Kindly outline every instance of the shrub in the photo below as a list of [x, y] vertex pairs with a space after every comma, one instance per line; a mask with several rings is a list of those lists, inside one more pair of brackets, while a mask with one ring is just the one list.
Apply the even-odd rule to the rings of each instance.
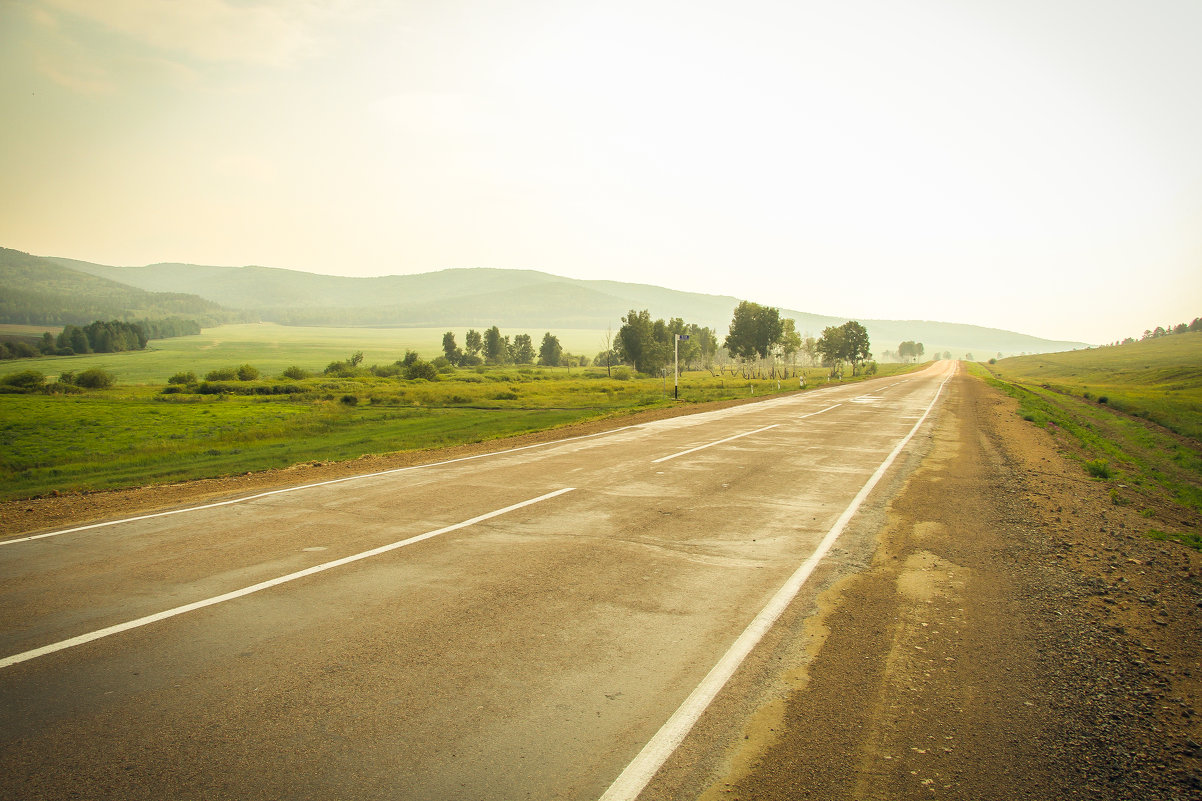
[[1097, 398], [1097, 402], [1104, 405], [1108, 403], [1108, 396], [1102, 395]]
[[424, 379], [430, 381], [434, 381], [438, 380], [438, 372], [436, 367], [430, 363], [420, 359], [415, 359], [412, 363], [407, 366], [405, 373], [407, 379]]
[[495, 400], [517, 400], [519, 396], [513, 390], [508, 390], [497, 393], [491, 397]]
[[1107, 461], [1103, 459], [1096, 459], [1084, 463], [1084, 467], [1089, 475], [1103, 480], [1112, 478], [1114, 474]]
[[341, 403], [348, 406], [354, 406], [358, 404], [359, 400], [357, 396], [348, 394], [343, 396], [339, 399]]
[[104, 389], [112, 387], [115, 383], [115, 376], [111, 373], [99, 368], [91, 368], [81, 372], [75, 377], [74, 384], [77, 386], [90, 389]]
[[311, 377], [311, 374], [307, 371], [297, 366], [290, 366], [289, 368], [285, 369], [281, 375], [282, 378], [297, 380], [303, 380]]
[[0, 378], [0, 386], [11, 392], [32, 392], [43, 388], [45, 378], [43, 374], [34, 370], [24, 370]]
[[378, 377], [388, 378], [397, 376], [402, 374], [404, 368], [398, 362], [390, 365], [373, 365], [368, 369], [372, 374]]
[[194, 372], [190, 371], [182, 371], [175, 374], [168, 378], [167, 383], [175, 385], [187, 385], [197, 383], [197, 378]]
[[631, 372], [629, 368], [625, 366], [612, 367], [612, 377], [617, 380], [623, 381], [630, 380], [631, 376]]
[[237, 379], [237, 368], [231, 367], [214, 369], [205, 375], [205, 381], [229, 381]]
[[260, 376], [260, 371], [256, 368], [249, 364], [243, 364], [237, 368], [237, 378], [241, 381], [252, 381], [258, 379]]

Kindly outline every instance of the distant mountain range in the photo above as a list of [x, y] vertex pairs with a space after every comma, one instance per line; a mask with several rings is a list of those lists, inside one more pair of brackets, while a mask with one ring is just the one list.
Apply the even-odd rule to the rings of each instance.
[[[366, 278], [329, 276], [259, 266], [227, 267], [166, 263], [137, 267], [109, 266], [62, 258], [40, 257], [0, 247], [0, 322], [60, 324], [86, 322], [101, 318], [138, 318], [150, 316], [191, 316], [206, 325], [235, 321], [260, 320], [292, 325], [337, 326], [484, 328], [490, 326], [535, 330], [619, 328], [621, 317], [633, 309], [648, 309], [654, 317], [681, 317], [687, 322], [711, 326], [723, 337], [739, 298], [684, 292], [643, 284], [567, 278], [533, 270], [485, 269], [452, 269], [429, 273]], [[1049, 340], [1009, 331], [963, 324], [910, 320], [862, 320], [877, 351], [894, 350], [904, 340], [923, 342], [927, 353], [950, 351], [956, 356], [1052, 352], [1084, 347], [1086, 343]], [[819, 335], [826, 326], [844, 323], [846, 319], [782, 308], [782, 315], [796, 319], [798, 331]]]

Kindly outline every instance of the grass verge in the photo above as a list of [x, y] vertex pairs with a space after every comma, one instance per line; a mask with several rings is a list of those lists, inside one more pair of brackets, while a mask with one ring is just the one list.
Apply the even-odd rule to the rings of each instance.
[[[610, 379], [602, 368], [566, 370], [512, 367], [454, 371], [433, 381], [364, 376], [342, 379], [320, 377], [292, 382], [273, 379], [209, 383], [208, 392], [192, 387], [142, 385], [73, 394], [0, 394], [0, 501], [63, 492], [102, 490], [239, 474], [308, 462], [350, 460], [365, 455], [438, 448], [508, 437], [647, 409], [771, 395], [797, 389], [797, 380], [746, 379], [695, 372], [682, 377], [679, 402], [673, 398], [672, 380], [659, 378]], [[909, 365], [882, 365], [881, 376], [915, 369]], [[815, 370], [809, 385], [818, 387], [823, 370]]]
[[[1142, 417], [1138, 417], [1068, 392], [999, 377], [980, 364], [969, 364], [969, 371], [1018, 401], [1018, 414], [1032, 424], [1048, 429], [1061, 444], [1065, 454], [1081, 462], [1083, 477], [1112, 484], [1110, 498], [1115, 505], [1141, 505], [1146, 517], [1175, 521], [1195, 520], [1202, 511], [1202, 444]], [[1201, 540], [1196, 534], [1173, 534], [1153, 529], [1149, 536], [1177, 541], [1198, 548]], [[1184, 517], [1173, 512], [1171, 505], [1186, 513]]]

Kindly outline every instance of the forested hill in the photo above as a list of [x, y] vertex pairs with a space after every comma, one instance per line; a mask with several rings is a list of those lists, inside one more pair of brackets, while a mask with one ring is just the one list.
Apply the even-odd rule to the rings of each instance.
[[197, 296], [174, 292], [153, 292], [58, 265], [51, 260], [0, 247], [0, 323], [10, 323], [53, 326], [64, 325], [85, 325], [96, 320], [186, 317], [207, 325], [229, 322], [246, 316], [226, 310], [216, 303]]
[[[713, 328], [723, 336], [739, 297], [683, 292], [645, 284], [572, 279], [532, 270], [486, 269], [451, 269], [430, 273], [365, 278], [339, 277], [257, 266], [229, 267], [167, 263], [136, 267], [109, 266], [58, 258], [36, 259], [50, 267], [115, 282], [149, 292], [190, 294], [261, 320], [296, 325], [446, 327], [500, 327], [549, 330], [571, 328], [602, 330], [621, 327], [620, 318], [632, 309], [648, 309], [654, 317], [677, 318]], [[924, 343], [927, 355], [949, 350], [958, 356], [970, 353], [979, 356], [1057, 351], [1082, 347], [1083, 343], [1048, 340], [999, 329], [925, 321], [862, 320], [877, 351], [892, 350], [907, 339]], [[847, 318], [783, 309], [782, 314], [795, 319], [797, 331], [819, 335], [824, 327], [843, 323]]]

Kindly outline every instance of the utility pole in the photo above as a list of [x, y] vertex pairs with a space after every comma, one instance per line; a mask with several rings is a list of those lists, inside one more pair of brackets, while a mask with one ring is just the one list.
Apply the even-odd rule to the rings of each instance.
[[678, 400], [679, 374], [679, 365], [678, 360], [679, 342], [683, 340], [685, 341], [689, 340], [689, 335], [677, 334], [674, 339], [674, 399]]

